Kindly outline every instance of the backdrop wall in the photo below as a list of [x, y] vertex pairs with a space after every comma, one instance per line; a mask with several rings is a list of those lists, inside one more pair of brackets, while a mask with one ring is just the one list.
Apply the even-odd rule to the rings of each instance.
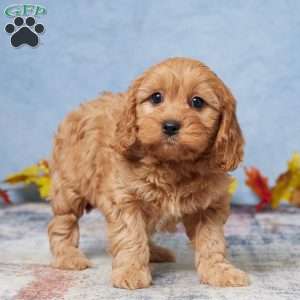
[[[33, 163], [49, 154], [53, 135], [58, 124], [66, 114], [84, 100], [94, 97], [102, 90], [124, 91], [132, 79], [152, 64], [170, 56], [187, 56], [202, 60], [220, 76], [232, 90], [238, 101], [238, 116], [247, 141], [245, 165], [257, 165], [273, 180], [285, 166], [285, 162], [294, 150], [300, 150], [300, 86], [299, 82], [300, 58], [300, 1], [235, 1], [191, 1], [139, 1], [29, 1], [46, 6], [48, 13], [39, 19], [46, 29], [37, 48], [23, 46], [18, 49], [11, 47], [8, 34], [2, 28], [12, 20], [2, 13], [7, 5], [25, 2], [2, 0], [0, 4], [0, 147], [0, 178]], [[256, 201], [241, 182], [235, 201], [252, 202]], [[243, 182], [243, 172], [241, 168], [235, 173]]]

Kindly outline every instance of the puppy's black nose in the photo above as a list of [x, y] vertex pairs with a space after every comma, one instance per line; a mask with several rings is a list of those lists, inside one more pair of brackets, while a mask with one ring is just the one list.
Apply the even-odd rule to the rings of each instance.
[[167, 120], [169, 121], [165, 121], [162, 125], [162, 129], [165, 134], [171, 136], [177, 134], [181, 126], [179, 122], [177, 121], [171, 120]]

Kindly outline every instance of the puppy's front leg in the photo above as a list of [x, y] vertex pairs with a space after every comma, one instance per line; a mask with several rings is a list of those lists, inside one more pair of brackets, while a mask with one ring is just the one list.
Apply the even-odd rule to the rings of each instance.
[[110, 250], [113, 257], [112, 270], [112, 281], [114, 286], [119, 288], [132, 289], [144, 288], [150, 286], [151, 282], [151, 275], [149, 265], [150, 254], [148, 237], [146, 230], [146, 225], [141, 211], [136, 203], [130, 203], [120, 208], [115, 208], [113, 213], [107, 218], [108, 224], [108, 229], [110, 244]]
[[201, 277], [201, 281], [204, 283], [222, 287], [231, 286], [245, 286], [249, 284], [249, 280], [246, 273], [236, 268], [225, 259], [226, 246], [223, 229], [223, 226], [227, 218], [227, 212], [219, 208], [209, 208], [201, 213], [185, 216], [183, 221], [186, 229], [187, 234], [192, 241], [195, 248], [195, 262], [198, 273]]

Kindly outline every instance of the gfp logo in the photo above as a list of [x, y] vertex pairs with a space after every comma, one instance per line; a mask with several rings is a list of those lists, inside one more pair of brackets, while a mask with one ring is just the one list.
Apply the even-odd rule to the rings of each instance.
[[18, 47], [24, 44], [34, 47], [39, 44], [39, 35], [44, 32], [45, 29], [43, 24], [37, 23], [35, 18], [46, 15], [47, 11], [45, 7], [38, 5], [27, 4], [21, 5], [16, 4], [16, 5], [7, 6], [3, 13], [8, 17], [14, 17], [13, 23], [8, 23], [5, 27], [6, 32], [11, 35], [11, 45], [14, 47]]

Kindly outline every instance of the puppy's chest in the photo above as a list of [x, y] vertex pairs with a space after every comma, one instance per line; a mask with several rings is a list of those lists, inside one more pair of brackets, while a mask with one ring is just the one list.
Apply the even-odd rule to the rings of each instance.
[[146, 213], [148, 213], [155, 218], [168, 220], [169, 219], [180, 219], [183, 215], [192, 213], [200, 209], [204, 209], [207, 207], [209, 199], [208, 195], [209, 193], [209, 183], [204, 180], [198, 179], [191, 181], [173, 182], [154, 180], [156, 181], [144, 180], [140, 180], [139, 188], [135, 190], [138, 198], [142, 201], [142, 205]]

